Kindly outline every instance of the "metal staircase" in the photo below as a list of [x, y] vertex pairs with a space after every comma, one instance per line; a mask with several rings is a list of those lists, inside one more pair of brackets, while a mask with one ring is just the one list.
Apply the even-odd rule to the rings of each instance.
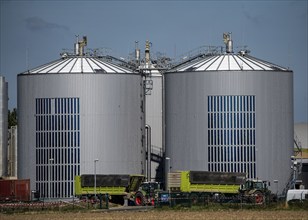
[[296, 182], [299, 174], [301, 174], [302, 170], [302, 146], [300, 141], [295, 132], [294, 134], [294, 143], [296, 147], [294, 150], [294, 156], [291, 157], [292, 163], [290, 176], [286, 185], [284, 189], [283, 188], [282, 196], [285, 197], [286, 197], [287, 191], [290, 189], [295, 189]]
[[[151, 147], [151, 151], [150, 155], [151, 155], [150, 157], [151, 161], [158, 163], [161, 163], [163, 160], [163, 154], [162, 149], [156, 146], [152, 145]], [[148, 154], [146, 151], [146, 161], [148, 158]]]

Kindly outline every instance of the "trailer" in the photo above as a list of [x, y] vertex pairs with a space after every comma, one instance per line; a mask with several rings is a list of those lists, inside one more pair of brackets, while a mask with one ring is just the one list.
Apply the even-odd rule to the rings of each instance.
[[201, 201], [226, 202], [253, 202], [259, 204], [264, 204], [266, 196], [268, 196], [270, 192], [267, 187], [267, 182], [259, 180], [248, 180], [245, 173], [210, 172], [206, 171], [179, 171], [168, 173], [168, 191], [171, 195], [176, 195], [177, 199], [182, 198], [188, 198], [194, 205]]
[[14, 180], [6, 179], [8, 180], [3, 179], [1, 180], [0, 181], [0, 202], [23, 202], [30, 201], [31, 194], [30, 187], [30, 179], [18, 179]]
[[[154, 191], [159, 188], [159, 183], [153, 182], [144, 182], [145, 177], [142, 175], [116, 175], [118, 174], [101, 175], [85, 174], [87, 175], [75, 176], [75, 195], [80, 198], [95, 199], [94, 197], [97, 195], [107, 195], [111, 202], [119, 204], [124, 204], [124, 201], [127, 200], [129, 204], [140, 206], [139, 205], [153, 204], [155, 194]], [[94, 180], [96, 177], [96, 185]]]
[[299, 201], [308, 200], [308, 189], [289, 189], [287, 193], [286, 202], [295, 201]]

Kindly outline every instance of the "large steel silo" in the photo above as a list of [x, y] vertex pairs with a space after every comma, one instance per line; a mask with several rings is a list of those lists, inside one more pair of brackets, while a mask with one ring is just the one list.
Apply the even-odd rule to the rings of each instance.
[[7, 176], [8, 172], [7, 171], [7, 165], [8, 159], [7, 155], [8, 137], [8, 84], [5, 80], [5, 77], [1, 76], [0, 77], [0, 177], [2, 177]]
[[247, 173], [249, 178], [256, 178], [270, 181], [272, 189], [277, 190], [273, 180], [278, 180], [280, 193], [290, 178], [290, 158], [293, 148], [293, 71], [253, 57], [243, 51], [239, 53], [232, 53], [232, 41], [228, 43], [226, 52], [217, 54], [210, 53], [186, 62], [165, 73], [166, 156], [170, 159], [172, 170], [199, 170], [229, 172], [242, 172]]
[[96, 174], [144, 174], [145, 164], [145, 159], [143, 146], [144, 128], [143, 84], [141, 75], [132, 72], [125, 68], [94, 56], [87, 56], [83, 54], [82, 46], [76, 55], [64, 54], [62, 58], [53, 62], [25, 72], [18, 75], [18, 124], [19, 128], [18, 143], [18, 156], [19, 160], [18, 178], [31, 178], [31, 189], [40, 190], [41, 196], [56, 198], [70, 197], [74, 192], [74, 175], [93, 174], [96, 167]]

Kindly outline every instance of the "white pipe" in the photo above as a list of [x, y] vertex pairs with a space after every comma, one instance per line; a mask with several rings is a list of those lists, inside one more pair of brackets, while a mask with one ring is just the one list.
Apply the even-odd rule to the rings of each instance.
[[146, 127], [146, 137], [147, 153], [147, 181], [150, 182], [151, 180], [151, 127], [148, 125], [144, 126]]

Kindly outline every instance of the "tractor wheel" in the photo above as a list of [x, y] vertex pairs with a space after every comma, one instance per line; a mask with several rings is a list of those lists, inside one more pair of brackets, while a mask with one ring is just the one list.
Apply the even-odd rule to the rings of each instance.
[[199, 198], [197, 194], [191, 194], [189, 198], [191, 200], [191, 204], [194, 205], [198, 204]]
[[216, 194], [212, 195], [212, 198], [213, 202], [220, 203], [224, 202], [225, 200], [225, 195], [222, 193], [214, 193]]
[[144, 206], [145, 204], [145, 200], [144, 196], [141, 192], [137, 192], [135, 195], [135, 205], [138, 206]]
[[263, 204], [264, 200], [263, 194], [259, 191], [256, 191], [254, 194], [255, 199], [255, 203], [258, 204]]
[[151, 203], [150, 201], [151, 206], [154, 206], [155, 204], [155, 199], [153, 198], [151, 198]]
[[226, 196], [222, 193], [220, 193], [219, 196], [219, 203], [224, 203], [226, 200]]

